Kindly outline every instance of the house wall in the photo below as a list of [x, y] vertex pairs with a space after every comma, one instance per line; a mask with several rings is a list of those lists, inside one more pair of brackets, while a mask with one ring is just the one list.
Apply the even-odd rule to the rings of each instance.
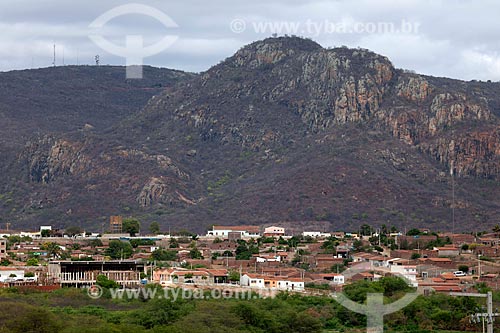
[[0, 239], [0, 259], [3, 259], [7, 257], [7, 248], [6, 250], [7, 241], [4, 239]]
[[265, 284], [264, 279], [258, 278], [252, 278], [245, 274], [240, 277], [240, 285], [243, 286], [253, 287], [260, 288], [264, 288], [265, 286]]
[[283, 290], [304, 290], [304, 282], [302, 281], [293, 281], [281, 280], [283, 281], [278, 281], [278, 289]]
[[[23, 270], [15, 269], [9, 269], [3, 270], [4, 269], [0, 270], [0, 282], [6, 282], [6, 280], [13, 279], [24, 279], [24, 272]], [[12, 278], [11, 279], [10, 275], [13, 274], [17, 276]]]

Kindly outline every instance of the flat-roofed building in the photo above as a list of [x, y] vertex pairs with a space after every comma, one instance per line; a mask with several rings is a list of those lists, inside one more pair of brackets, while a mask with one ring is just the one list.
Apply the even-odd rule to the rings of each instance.
[[122, 233], [123, 224], [123, 220], [122, 216], [110, 216], [110, 232], [114, 234], [117, 234]]
[[234, 234], [239, 234], [241, 238], [249, 238], [253, 237], [256, 238], [261, 236], [260, 230], [260, 226], [213, 226], [213, 230], [207, 232], [207, 236], [210, 237], [228, 238], [231, 233], [234, 236]]
[[62, 286], [68, 286], [81, 287], [90, 286], [96, 283], [97, 276], [104, 275], [109, 279], [115, 281], [122, 286], [134, 286], [139, 285], [141, 281], [140, 274], [144, 272], [144, 264], [140, 262], [132, 260], [114, 260], [110, 261], [50, 261], [48, 267], [48, 276]]

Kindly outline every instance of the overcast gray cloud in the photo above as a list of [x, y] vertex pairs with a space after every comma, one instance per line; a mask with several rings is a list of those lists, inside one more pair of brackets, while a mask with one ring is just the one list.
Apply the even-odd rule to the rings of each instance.
[[[268, 37], [275, 31], [278, 35], [291, 34], [310, 37], [325, 47], [344, 45], [367, 48], [389, 57], [396, 67], [411, 69], [420, 73], [464, 79], [500, 80], [500, 21], [497, 16], [500, 11], [500, 2], [492, 0], [479, 1], [465, 0], [448, 1], [424, 0], [400, 0], [308, 1], [278, 0], [230, 1], [217, 0], [207, 1], [187, 0], [181, 1], [138, 0], [132, 1], [159, 9], [177, 23], [177, 28], [166, 28], [159, 22], [143, 15], [126, 15], [112, 20], [99, 32], [113, 43], [124, 45], [126, 35], [144, 35], [145, 45], [154, 44], [166, 35], [178, 35], [177, 41], [159, 54], [145, 59], [145, 64], [195, 71], [202, 71], [231, 55], [242, 46], [252, 41]], [[6, 70], [50, 66], [52, 62], [52, 45], [56, 43], [57, 65], [68, 64], [93, 64], [95, 55], [99, 53], [102, 64], [124, 64], [126, 60], [101, 49], [89, 39], [89, 24], [106, 11], [129, 2], [110, 0], [56, 0], [50, 1], [30, 0], [0, 1], [0, 70]], [[388, 32], [387, 24], [391, 24], [393, 29]]]

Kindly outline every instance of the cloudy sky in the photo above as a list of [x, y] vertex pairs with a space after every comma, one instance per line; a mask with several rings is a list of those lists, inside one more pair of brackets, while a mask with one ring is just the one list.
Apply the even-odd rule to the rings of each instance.
[[[102, 64], [125, 64], [125, 58], [103, 49], [90, 39], [89, 35], [99, 35], [112, 44], [122, 47], [126, 46], [126, 36], [141, 35], [145, 46], [157, 44], [166, 36], [176, 37], [175, 42], [157, 54], [144, 59], [145, 64], [199, 72], [207, 69], [230, 55], [247, 43], [268, 37], [275, 33], [279, 35], [290, 34], [310, 37], [325, 47], [346, 45], [350, 47], [363, 47], [388, 56], [396, 67], [414, 70], [420, 73], [469, 80], [474, 79], [500, 81], [500, 19], [500, 2], [493, 0], [448, 0], [353, 0], [347, 1], [317, 0], [254, 0], [250, 1], [196, 0], [137, 0], [133, 1], [97, 0], [20, 0], [12, 1], [0, 0], [0, 70], [46, 67], [53, 63], [53, 45], [56, 44], [56, 64], [93, 64], [95, 55], [99, 54]], [[148, 6], [162, 12], [164, 16], [155, 18], [139, 13], [131, 13], [110, 19], [101, 28], [89, 27], [98, 17], [112, 9], [132, 2]], [[153, 16], [159, 12], [150, 11]]]

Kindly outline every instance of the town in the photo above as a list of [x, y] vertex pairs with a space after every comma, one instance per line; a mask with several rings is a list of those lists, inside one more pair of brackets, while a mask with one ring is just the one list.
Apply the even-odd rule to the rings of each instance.
[[411, 229], [404, 233], [393, 227], [382, 226], [375, 228], [365, 223], [355, 232], [305, 230], [299, 234], [289, 235], [284, 227], [272, 225], [266, 227], [254, 226], [212, 226], [205, 235], [198, 235], [185, 231], [163, 234], [157, 224], [152, 224], [148, 233], [141, 231], [138, 219], [111, 216], [107, 233], [102, 234], [86, 232], [73, 226], [61, 231], [43, 225], [37, 232], [0, 230], [0, 283], [2, 287], [14, 287], [48, 291], [66, 287], [92, 287], [102, 276], [124, 288], [156, 284], [166, 288], [213, 288], [222, 286], [251, 289], [257, 291], [284, 291], [309, 294], [341, 291], [344, 286], [359, 280], [375, 281], [385, 276], [399, 276], [425, 293], [469, 293], [485, 289], [498, 290], [500, 229], [497, 225], [490, 233], [464, 234], [438, 233], [424, 229]]

